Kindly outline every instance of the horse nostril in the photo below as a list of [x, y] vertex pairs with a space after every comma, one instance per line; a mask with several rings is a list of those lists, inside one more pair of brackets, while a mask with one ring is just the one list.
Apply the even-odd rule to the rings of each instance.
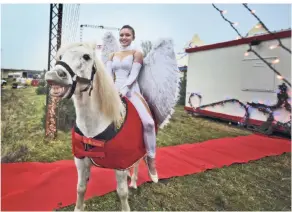
[[65, 78], [66, 78], [66, 73], [62, 70], [57, 70], [57, 73], [60, 77]]

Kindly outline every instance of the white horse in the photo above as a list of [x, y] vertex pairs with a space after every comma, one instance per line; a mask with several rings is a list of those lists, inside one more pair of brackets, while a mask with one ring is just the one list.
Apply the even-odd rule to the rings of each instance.
[[[80, 43], [61, 48], [58, 52], [57, 56], [58, 60], [54, 68], [46, 73], [45, 78], [49, 85], [53, 85], [49, 95], [65, 98], [69, 98], [72, 96], [76, 112], [76, 124], [86, 137], [91, 138], [101, 133], [112, 123], [117, 127], [120, 123], [121, 117], [125, 117], [125, 108], [112, 79], [105, 70], [104, 66], [101, 61], [95, 57], [95, 46], [88, 44], [82, 44]], [[84, 210], [84, 197], [89, 179], [92, 162], [91, 158], [87, 157], [81, 158], [74, 157], [75, 162], [78, 174], [77, 197], [75, 211], [80, 211]], [[115, 170], [117, 183], [117, 192], [121, 202], [121, 207], [123, 211], [130, 211], [128, 200], [128, 187], [127, 178], [129, 175], [129, 170]], [[133, 167], [133, 174], [131, 177], [130, 187], [137, 188], [137, 180], [139, 160]]]

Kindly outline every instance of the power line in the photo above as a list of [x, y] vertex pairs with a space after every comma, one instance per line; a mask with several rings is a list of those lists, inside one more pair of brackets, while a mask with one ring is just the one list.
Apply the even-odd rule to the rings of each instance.
[[247, 5], [247, 3], [243, 3], [243, 5], [255, 18], [259, 21], [260, 25], [259, 27], [262, 27], [270, 34], [279, 42], [279, 46], [281, 47], [291, 54], [291, 50], [282, 44], [281, 40], [272, 32], [267, 28], [267, 27], [255, 13], [255, 10], [251, 10]]

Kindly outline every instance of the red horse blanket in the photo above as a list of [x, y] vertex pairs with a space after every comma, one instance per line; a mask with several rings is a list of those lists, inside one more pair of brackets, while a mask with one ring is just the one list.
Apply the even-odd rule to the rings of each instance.
[[127, 99], [123, 97], [123, 101], [126, 107], [126, 115], [125, 120], [120, 129], [116, 130], [112, 124], [103, 132], [97, 136], [93, 138], [89, 138], [85, 137], [79, 129], [75, 126], [72, 130], [72, 149], [74, 156], [78, 158], [89, 157], [94, 165], [99, 166], [104, 168], [117, 169], [127, 169], [131, 167], [136, 162], [140, 159], [145, 156], [146, 152], [143, 140], [143, 129], [141, 120], [133, 104]]

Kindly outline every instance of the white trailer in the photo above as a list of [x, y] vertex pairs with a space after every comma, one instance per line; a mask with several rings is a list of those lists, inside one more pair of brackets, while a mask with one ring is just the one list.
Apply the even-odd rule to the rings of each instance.
[[[278, 102], [277, 94], [279, 87], [283, 82], [283, 77], [291, 84], [291, 54], [281, 47], [273, 48], [279, 43], [272, 34], [264, 34], [246, 38], [192, 48], [186, 49], [189, 59], [188, 63], [185, 108], [187, 111], [212, 117], [228, 120], [235, 122], [242, 123], [247, 112], [244, 105], [249, 106], [248, 111], [249, 115], [248, 120], [248, 125], [260, 125], [267, 121], [269, 113], [265, 114], [257, 109], [247, 104], [252, 102], [267, 105], [274, 105]], [[274, 119], [273, 124], [278, 124], [276, 128], [281, 130], [280, 124], [287, 124], [291, 118], [291, 111], [286, 109], [283, 104], [282, 106], [272, 110]], [[275, 36], [280, 39], [284, 46], [291, 48], [291, 29], [273, 33]], [[252, 47], [255, 51], [275, 68], [282, 76], [280, 77], [252, 52], [246, 53], [249, 47], [249, 44], [254, 41], [261, 41], [259, 43], [255, 42]], [[291, 93], [290, 86], [286, 83], [288, 90], [288, 97], [287, 101], [291, 106]], [[236, 99], [233, 101], [224, 101], [228, 99]], [[244, 104], [238, 103], [238, 101]]]

